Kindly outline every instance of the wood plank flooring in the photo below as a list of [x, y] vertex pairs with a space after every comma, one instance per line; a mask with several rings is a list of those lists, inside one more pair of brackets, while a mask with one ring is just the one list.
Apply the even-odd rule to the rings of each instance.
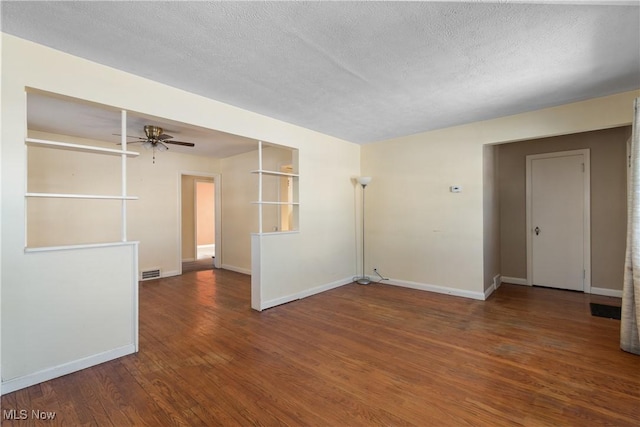
[[590, 316], [589, 301], [607, 303], [618, 300], [565, 291], [504, 284], [485, 302], [384, 285], [349, 285], [259, 313], [250, 310], [250, 277], [223, 270], [207, 270], [140, 284], [140, 353], [132, 355], [3, 396], [2, 410], [39, 410], [57, 413], [54, 421], [4, 420], [2, 426], [58, 425], [63, 426], [284, 426], [638, 426], [640, 422], [640, 357], [619, 351], [619, 321]]

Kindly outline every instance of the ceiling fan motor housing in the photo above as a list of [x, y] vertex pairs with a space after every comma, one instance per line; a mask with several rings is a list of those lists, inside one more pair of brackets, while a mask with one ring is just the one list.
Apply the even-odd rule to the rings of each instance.
[[145, 135], [146, 135], [148, 139], [157, 140], [159, 139], [160, 135], [164, 134], [163, 133], [163, 129], [161, 127], [150, 125], [145, 125], [144, 127]]

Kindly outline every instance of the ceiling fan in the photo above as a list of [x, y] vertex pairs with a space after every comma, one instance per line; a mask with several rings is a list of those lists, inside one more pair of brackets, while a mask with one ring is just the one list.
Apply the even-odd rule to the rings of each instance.
[[[155, 151], [166, 151], [170, 148], [165, 144], [172, 144], [190, 147], [194, 147], [195, 143], [171, 140], [173, 136], [163, 133], [163, 128], [151, 125], [145, 125], [144, 130], [146, 137], [126, 136], [129, 138], [136, 138], [139, 140], [131, 142], [131, 144], [137, 143], [141, 143], [144, 148], [153, 150], [153, 161], [155, 164]], [[119, 135], [118, 133], [113, 135]]]

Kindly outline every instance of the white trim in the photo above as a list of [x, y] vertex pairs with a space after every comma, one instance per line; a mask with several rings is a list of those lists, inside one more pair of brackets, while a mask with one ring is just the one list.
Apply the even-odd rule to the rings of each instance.
[[436, 285], [427, 284], [394, 279], [387, 279], [385, 284], [426, 291], [462, 297], [479, 300], [485, 300], [485, 293], [458, 289]]
[[591, 287], [591, 294], [611, 297], [622, 298], [623, 291], [622, 290], [618, 290], [603, 288]]
[[[121, 194], [123, 198], [127, 196], [127, 139], [126, 135], [127, 123], [127, 110], [121, 110], [121, 144], [122, 149], [121, 160]], [[121, 239], [123, 242], [128, 240], [127, 237], [127, 202], [124, 198], [121, 203]]]
[[25, 193], [25, 197], [38, 198], [61, 198], [84, 199], [95, 199], [118, 200], [138, 200], [138, 196], [103, 195], [83, 194], [56, 193], [32, 193], [28, 192], [30, 193]]
[[487, 300], [490, 295], [496, 290], [496, 286], [494, 282], [491, 286], [484, 291], [484, 300]]
[[260, 302], [257, 310], [261, 311], [270, 308], [290, 302], [298, 300], [323, 292], [339, 287], [352, 283], [353, 283], [353, 277], [349, 277], [343, 279], [302, 291], [297, 293], [282, 297]]
[[583, 183], [584, 199], [583, 216], [583, 267], [584, 271], [583, 288], [583, 292], [587, 293], [591, 293], [591, 217], [590, 219], [591, 205], [590, 197], [591, 193], [590, 184], [591, 179], [590, 166], [590, 149], [580, 149], [574, 150], [544, 153], [526, 156], [526, 236], [527, 258], [527, 285], [532, 286], [533, 274], [533, 248], [532, 237], [533, 227], [531, 215], [532, 203], [531, 198], [532, 172], [531, 164], [532, 160], [548, 158], [582, 155], [584, 164]]
[[109, 361], [128, 355], [136, 352], [136, 344], [127, 344], [125, 346], [103, 352], [50, 368], [2, 382], [1, 389], [3, 395], [9, 393], [37, 384], [47, 381], [84, 369]]
[[177, 270], [173, 270], [169, 271], [161, 272], [161, 278], [171, 277], [180, 275], [182, 274], [181, 271]]
[[232, 271], [243, 274], [250, 275], [252, 274], [250, 269], [243, 268], [230, 265], [226, 264], [222, 264], [221, 268], [227, 270]]
[[256, 174], [263, 174], [277, 176], [295, 177], [299, 177], [300, 175], [299, 174], [291, 173], [280, 172], [276, 171], [264, 170], [252, 170], [251, 173]]
[[292, 230], [288, 231], [280, 231], [257, 233], [251, 233], [251, 235], [259, 236], [272, 235], [279, 235], [294, 234], [298, 234], [301, 232], [298, 230]]
[[495, 290], [497, 290], [500, 286], [502, 282], [502, 276], [499, 274], [497, 274], [497, 275], [493, 277], [493, 285]]
[[298, 202], [286, 202], [266, 201], [261, 201], [263, 202], [257, 201], [252, 201], [251, 204], [271, 205], [287, 205], [298, 206], [301, 204]]
[[134, 254], [132, 262], [132, 275], [131, 279], [132, 289], [132, 311], [133, 317], [132, 328], [134, 343], [134, 352], [138, 352], [139, 348], [139, 284], [138, 279], [139, 269], [139, 245], [136, 241], [133, 250]]
[[138, 245], [140, 241], [129, 241], [125, 242], [112, 242], [106, 243], [86, 244], [74, 245], [58, 246], [36, 247], [25, 247], [24, 250], [25, 253], [33, 253], [42, 252], [57, 251], [72, 250], [89, 249], [96, 248], [111, 247], [131, 245]]
[[530, 286], [527, 279], [525, 278], [518, 278], [505, 276], [501, 276], [500, 280], [500, 284], [505, 283], [517, 285]]
[[485, 289], [484, 294], [484, 300], [485, 300], [500, 287], [501, 281], [501, 275], [499, 274], [493, 277], [492, 283], [489, 288]]
[[40, 146], [40, 147], [74, 151], [81, 152], [88, 152], [118, 156], [124, 155], [128, 157], [137, 157], [140, 153], [126, 150], [126, 145], [123, 144], [123, 149], [121, 150], [112, 149], [95, 146], [84, 145], [76, 144], [54, 141], [31, 138], [25, 138], [26, 145], [31, 146]]

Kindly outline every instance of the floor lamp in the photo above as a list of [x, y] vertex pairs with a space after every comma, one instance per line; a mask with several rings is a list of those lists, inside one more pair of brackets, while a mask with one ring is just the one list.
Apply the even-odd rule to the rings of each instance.
[[372, 177], [360, 177], [356, 179], [362, 187], [362, 250], [362, 277], [358, 278], [357, 283], [363, 285], [367, 285], [371, 283], [370, 279], [365, 275], [365, 210], [365, 189], [367, 185], [372, 181]]

